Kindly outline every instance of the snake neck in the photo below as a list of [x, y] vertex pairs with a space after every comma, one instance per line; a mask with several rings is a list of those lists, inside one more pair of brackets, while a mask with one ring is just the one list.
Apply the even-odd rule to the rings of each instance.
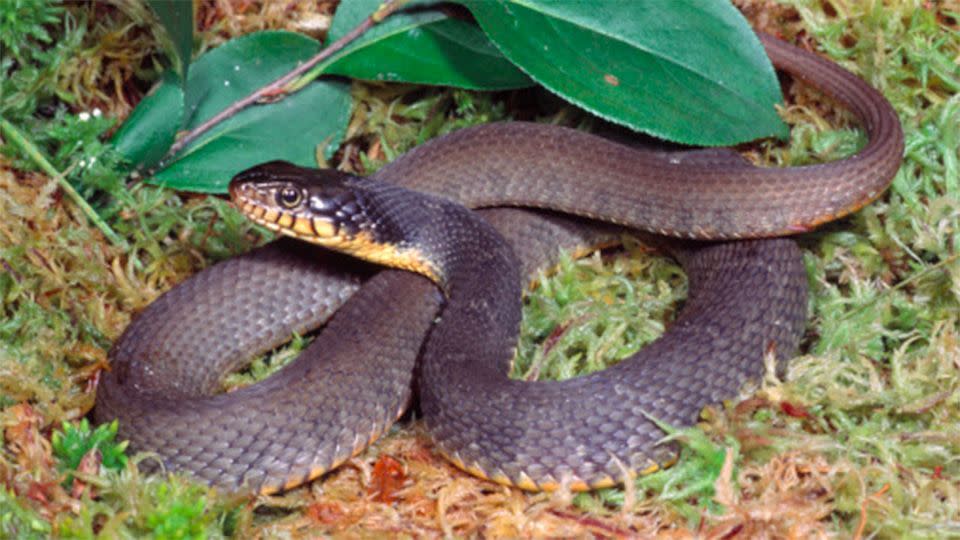
[[[521, 290], [520, 264], [509, 243], [489, 224], [473, 212], [459, 204], [444, 198], [414, 191], [375, 179], [353, 178], [348, 185], [357, 190], [357, 198], [362, 201], [365, 213], [373, 223], [371, 241], [387, 249], [405, 253], [426, 270], [421, 272], [440, 286], [450, 302], [459, 302], [461, 296], [478, 301], [484, 297], [487, 289], [499, 291], [498, 299], [490, 304], [490, 311], [499, 304], [501, 296], [512, 296], [518, 306]], [[364, 257], [371, 261], [395, 267], [405, 267], [385, 258]]]

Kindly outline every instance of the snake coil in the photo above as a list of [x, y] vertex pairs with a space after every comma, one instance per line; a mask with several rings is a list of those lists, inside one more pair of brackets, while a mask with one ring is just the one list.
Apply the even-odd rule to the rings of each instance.
[[[359, 179], [272, 162], [241, 173], [233, 182], [235, 198], [244, 182], [275, 190], [273, 198], [238, 200], [257, 220], [300, 238], [339, 237], [340, 248], [421, 272], [439, 282], [449, 298], [437, 327], [432, 326], [445, 298], [429, 280], [405, 271], [382, 270], [315, 248], [282, 240], [207, 269], [160, 297], [132, 323], [110, 352], [112, 368], [101, 380], [94, 415], [97, 422], [120, 418], [121, 433], [135, 448], [156, 451], [164, 464], [223, 486], [272, 492], [317, 477], [363, 449], [395, 420], [410, 400], [414, 369], [422, 348], [421, 405], [428, 429], [438, 448], [461, 468], [496, 481], [528, 489], [586, 489], [609, 485], [670, 458], [672, 449], [655, 444], [663, 435], [648, 415], [676, 425], [692, 422], [702, 406], [733, 395], [744, 381], [761, 373], [763, 355], [769, 348], [785, 359], [795, 351], [806, 315], [806, 279], [797, 246], [787, 238], [704, 243], [795, 234], [855, 211], [883, 193], [903, 159], [903, 137], [896, 114], [879, 92], [834, 64], [767, 36], [760, 36], [773, 64], [825, 92], [854, 113], [868, 134], [868, 142], [858, 154], [838, 162], [784, 169], [756, 168], [725, 149], [674, 153], [634, 149], [570, 129], [519, 123], [494, 124], [459, 131], [412, 150], [374, 175], [374, 179], [433, 194], [426, 199], [361, 193]], [[508, 379], [505, 371], [519, 318], [519, 276], [554, 256], [557, 249], [587, 245], [608, 231], [570, 217], [498, 206], [544, 208], [668, 236], [697, 240], [652, 239], [681, 262], [691, 281], [683, 312], [659, 340], [604, 372], [560, 382], [525, 383]], [[295, 362], [261, 383], [227, 394], [214, 394], [222, 374], [256, 353], [271, 349], [295, 332], [306, 332], [321, 325], [335, 311], [325, 329]], [[466, 253], [432, 236], [416, 238], [406, 225], [422, 220], [433, 228], [439, 214], [408, 216], [428, 203], [461, 229], [446, 234], [469, 243]], [[474, 208], [514, 246], [519, 262], [476, 221], [462, 221], [446, 200]], [[310, 200], [321, 184], [337, 186], [305, 214], [287, 212]], [[352, 217], [383, 213], [363, 226]], [[400, 229], [370, 225], [392, 220]]]

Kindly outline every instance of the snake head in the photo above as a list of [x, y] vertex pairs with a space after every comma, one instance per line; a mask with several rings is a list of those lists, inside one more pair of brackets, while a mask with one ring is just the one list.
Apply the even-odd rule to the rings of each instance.
[[308, 236], [316, 239], [355, 236], [362, 231], [374, 228], [364, 211], [360, 199], [362, 192], [354, 185], [361, 180], [335, 170], [306, 168], [282, 161], [271, 161], [243, 171], [230, 180], [229, 191], [232, 199], [239, 209], [254, 221], [271, 229], [296, 236]]
[[434, 264], [427, 260], [421, 251], [409, 243], [410, 232], [398, 218], [390, 203], [396, 194], [405, 190], [376, 181], [357, 177], [334, 170], [306, 168], [283, 161], [271, 161], [240, 172], [229, 183], [229, 193], [236, 207], [250, 219], [268, 229], [383, 265], [415, 271], [439, 282], [439, 277]]

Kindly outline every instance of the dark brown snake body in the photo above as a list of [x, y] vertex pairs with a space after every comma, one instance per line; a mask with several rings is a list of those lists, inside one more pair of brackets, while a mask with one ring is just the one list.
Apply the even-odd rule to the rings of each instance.
[[[460, 467], [493, 480], [530, 489], [585, 489], [613, 484], [667, 459], [674, 450], [656, 444], [663, 434], [650, 418], [681, 425], [693, 422], [702, 406], [734, 395], [744, 381], [762, 374], [764, 353], [772, 348], [783, 359], [794, 353], [806, 315], [806, 279], [797, 247], [787, 238], [713, 243], [659, 238], [653, 240], [679, 259], [691, 281], [683, 312], [658, 341], [606, 371], [565, 381], [530, 383], [510, 380], [505, 373], [519, 318], [519, 273], [473, 274], [498, 293], [459, 301], [465, 309], [442, 311], [442, 326], [421, 346], [445, 300], [433, 283], [417, 275], [395, 270], [376, 272], [368, 265], [309, 246], [282, 240], [205, 270], [162, 296], [134, 321], [111, 351], [112, 370], [101, 379], [94, 413], [97, 422], [120, 418], [121, 434], [137, 449], [155, 451], [167, 467], [190, 471], [211, 483], [271, 491], [298, 484], [335, 467], [381, 434], [406, 407], [416, 381], [426, 425], [438, 448]], [[757, 168], [727, 150], [668, 153], [633, 149], [587, 134], [552, 126], [506, 123], [463, 130], [420, 146], [379, 171], [374, 178], [445, 197], [474, 208], [520, 206], [553, 210], [664, 235], [702, 240], [756, 238], [798, 233], [851, 212], [879, 196], [890, 182], [902, 159], [903, 137], [895, 112], [879, 93], [835, 64], [768, 37], [761, 37], [773, 64], [823, 91], [855, 114], [870, 137], [864, 149], [850, 158], [826, 164], [784, 169]], [[516, 209], [488, 208], [482, 216], [511, 242], [527, 275], [564, 248], [588, 246], [602, 233], [570, 217]], [[213, 395], [223, 373], [290, 337], [321, 325], [339, 307], [323, 331], [296, 361], [265, 381], [229, 394]], [[413, 374], [420, 352], [425, 354], [417, 382]], [[479, 334], [500, 338], [478, 344]]]

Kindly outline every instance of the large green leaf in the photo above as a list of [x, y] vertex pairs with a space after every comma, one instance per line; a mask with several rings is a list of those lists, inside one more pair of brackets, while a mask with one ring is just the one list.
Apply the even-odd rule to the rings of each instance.
[[168, 71], [161, 82], [145, 97], [141, 101], [114, 135], [111, 142], [126, 160], [137, 167], [148, 168], [160, 161], [174, 141], [176, 133], [184, 117], [184, 94], [180, 84], [179, 76]]
[[[224, 192], [231, 177], [244, 168], [273, 159], [282, 159], [306, 166], [315, 165], [317, 145], [323, 144], [328, 155], [337, 147], [344, 133], [350, 110], [348, 84], [337, 81], [313, 82], [298, 92], [272, 104], [251, 106], [213, 128], [181, 151], [167, 167], [155, 175], [151, 181], [180, 189], [205, 192]], [[315, 40], [295, 33], [269, 31], [250, 34], [230, 41], [199, 58], [192, 67], [186, 97], [187, 117], [184, 129], [192, 129], [218, 113], [234, 102], [279, 77], [316, 53], [319, 45]]]
[[[531, 80], [504, 57], [477, 26], [466, 21], [451, 18], [439, 11], [418, 6], [396, 13], [367, 32], [343, 51], [324, 69], [324, 73], [342, 75], [360, 79], [386, 81], [397, 81], [488, 90], [525, 87], [533, 84]], [[327, 41], [333, 42], [355, 27], [381, 4], [383, 0], [344, 0], [338, 8]]]
[[654, 0], [583, 2], [556, 0], [459, 0], [470, 9], [485, 32], [504, 54], [535, 80], [562, 97], [606, 119], [673, 141], [702, 145], [728, 145], [768, 136], [786, 136], [788, 131], [773, 107], [782, 100], [777, 80], [761, 45], [743, 18], [726, 0]]
[[177, 58], [178, 71], [182, 79], [186, 79], [192, 54], [193, 34], [193, 4], [191, 0], [148, 0], [148, 4], [155, 13], [171, 41], [173, 47], [173, 51]]

